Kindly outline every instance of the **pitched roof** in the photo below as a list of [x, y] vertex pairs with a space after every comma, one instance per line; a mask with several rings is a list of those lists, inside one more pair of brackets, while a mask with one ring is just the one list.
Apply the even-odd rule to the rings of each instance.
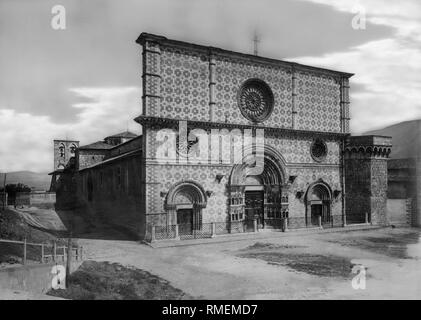
[[113, 146], [102, 141], [98, 141], [93, 143], [79, 147], [79, 149], [87, 149], [104, 150], [111, 149]]
[[111, 138], [133, 138], [137, 137], [137, 135], [131, 132], [127, 131], [126, 131], [124, 132], [123, 132], [113, 135], [107, 137], [104, 139]]
[[141, 152], [140, 148], [126, 153], [119, 155], [116, 156], [94, 164], [90, 166], [81, 169], [78, 171], [82, 171], [90, 169], [106, 164], [111, 163], [116, 160], [117, 160], [131, 156], [140, 154]]

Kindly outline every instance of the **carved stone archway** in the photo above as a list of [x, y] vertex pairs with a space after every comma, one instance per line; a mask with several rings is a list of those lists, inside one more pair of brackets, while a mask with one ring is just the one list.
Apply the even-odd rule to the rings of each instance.
[[165, 204], [165, 209], [167, 213], [167, 225], [180, 223], [177, 218], [177, 211], [184, 210], [192, 210], [192, 223], [196, 228], [200, 227], [202, 220], [202, 208], [207, 207], [207, 197], [203, 188], [197, 183], [193, 181], [181, 181], [171, 187], [166, 197]]
[[318, 220], [320, 215], [322, 224], [330, 224], [332, 221], [331, 213], [332, 195], [332, 191], [330, 187], [327, 183], [320, 179], [313, 183], [308, 187], [305, 198], [306, 212], [306, 225], [318, 225], [319, 221]]
[[[250, 172], [249, 167], [255, 165], [256, 157], [255, 153], [249, 152], [243, 152], [248, 155], [243, 158], [242, 162], [233, 166], [230, 173], [228, 186], [229, 192], [229, 217], [230, 221], [237, 221], [248, 220], [252, 218], [250, 215], [251, 210], [258, 213], [252, 215], [257, 219], [260, 227], [270, 227], [275, 223], [279, 224], [280, 218], [288, 217], [288, 194], [286, 168], [285, 162], [282, 156], [273, 147], [265, 146], [263, 154], [263, 168], [258, 175], [249, 175]], [[255, 192], [254, 199], [248, 199], [248, 194]], [[260, 190], [261, 198], [255, 196]], [[249, 204], [250, 201], [253, 202], [252, 209]], [[258, 203], [259, 208], [255, 208], [255, 203]]]

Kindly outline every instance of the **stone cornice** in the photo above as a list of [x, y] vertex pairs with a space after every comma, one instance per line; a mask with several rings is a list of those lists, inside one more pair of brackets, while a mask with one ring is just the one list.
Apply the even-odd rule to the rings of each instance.
[[205, 121], [198, 121], [182, 119], [178, 119], [158, 117], [140, 115], [133, 120], [146, 127], [155, 126], [166, 128], [178, 128], [178, 123], [181, 121], [187, 121], [188, 125], [199, 128], [218, 129], [262, 129], [266, 132], [271, 133], [281, 133], [294, 136], [317, 137], [331, 139], [342, 139], [348, 137], [349, 133], [331, 132], [310, 131], [304, 130], [299, 130], [287, 128], [268, 127], [268, 126], [248, 124], [225, 123]]
[[135, 42], [142, 45], [147, 41], [155, 42], [162, 46], [166, 46], [194, 51], [204, 54], [232, 58], [236, 60], [240, 59], [244, 61], [248, 61], [254, 63], [260, 63], [272, 65], [285, 68], [291, 70], [316, 73], [319, 74], [329, 75], [335, 77], [342, 77], [349, 78], [353, 76], [353, 73], [342, 72], [323, 68], [310, 66], [292, 62], [257, 56], [256, 55], [241, 53], [214, 47], [195, 44], [181, 41], [168, 39], [162, 36], [146, 33], [142, 33]]

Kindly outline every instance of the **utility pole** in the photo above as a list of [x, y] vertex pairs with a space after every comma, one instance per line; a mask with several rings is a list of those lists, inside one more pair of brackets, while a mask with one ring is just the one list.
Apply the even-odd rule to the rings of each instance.
[[3, 191], [3, 211], [5, 210], [6, 194], [6, 182], [7, 174], [5, 171], [4, 176]]
[[67, 247], [66, 270], [66, 287], [70, 286], [69, 285], [68, 278], [71, 272], [71, 268], [72, 250], [72, 230], [71, 228], [69, 235], [67, 243]]

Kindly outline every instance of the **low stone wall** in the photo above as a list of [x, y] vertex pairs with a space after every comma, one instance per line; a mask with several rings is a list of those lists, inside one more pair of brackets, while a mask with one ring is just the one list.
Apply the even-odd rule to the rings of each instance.
[[405, 197], [405, 199], [388, 199], [387, 202], [387, 216], [389, 221], [391, 225], [409, 226], [411, 223], [410, 216], [411, 218], [411, 212], [408, 212], [408, 201]]
[[12, 205], [17, 204], [15, 205], [20, 206], [22, 205], [27, 206], [41, 204], [54, 204], [56, 201], [56, 193], [54, 192], [17, 192], [15, 197], [14, 198], [10, 197], [8, 199], [8, 205]]
[[25, 206], [29, 206], [30, 204], [30, 192], [17, 192], [16, 195], [14, 202], [15, 203], [10, 203], [12, 206], [12, 204], [16, 204], [18, 206], [24, 205]]
[[30, 204], [52, 203], [55, 203], [56, 201], [56, 193], [54, 192], [31, 192], [30, 195]]

